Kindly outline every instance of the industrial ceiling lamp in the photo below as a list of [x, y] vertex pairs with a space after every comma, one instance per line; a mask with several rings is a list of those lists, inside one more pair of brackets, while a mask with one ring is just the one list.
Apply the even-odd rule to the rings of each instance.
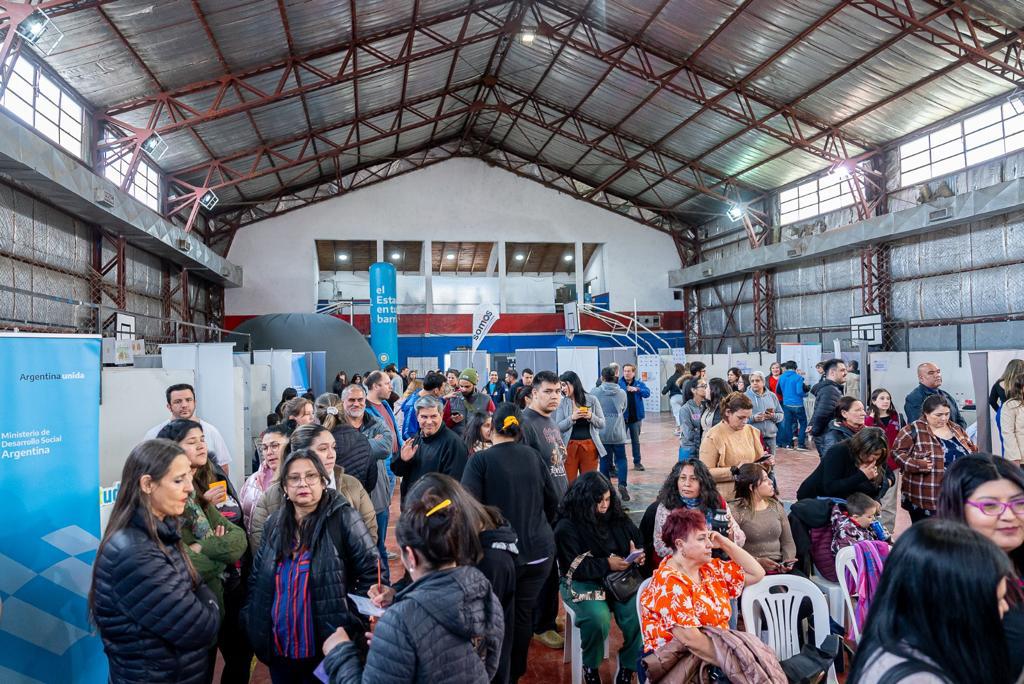
[[537, 35], [537, 28], [534, 26], [524, 24], [519, 31], [518, 38], [520, 43], [525, 46], [530, 46], [535, 42]]
[[1017, 87], [1009, 96], [1007, 101], [1016, 116], [1024, 114], [1024, 87]]
[[741, 205], [733, 203], [734, 204], [730, 204], [727, 214], [728, 218], [733, 221], [737, 221], [741, 219], [745, 214], [745, 209]]
[[142, 144], [142, 150], [155, 162], [159, 162], [169, 149], [168, 145], [158, 133], [154, 131]]
[[199, 204], [208, 211], [212, 211], [216, 207], [219, 202], [219, 198], [212, 190], [208, 190], [199, 198]]
[[344, 262], [348, 261], [349, 257], [348, 253], [340, 252], [342, 253], [338, 253], [337, 257], [339, 261]]
[[565, 254], [563, 258], [565, 262], [569, 262], [573, 261], [573, 257], [574, 258], [572, 254]]
[[840, 178], [847, 178], [851, 173], [852, 163], [847, 160], [840, 160], [831, 166], [828, 171], [828, 175]]
[[64, 36], [63, 32], [51, 21], [45, 11], [41, 9], [37, 9], [24, 18], [17, 26], [16, 33], [26, 42], [30, 44], [45, 56], [50, 55], [61, 41]]
[[525, 255], [521, 254], [522, 253], [518, 253], [514, 255], [514, 259], [517, 261], [521, 262], [525, 260]]

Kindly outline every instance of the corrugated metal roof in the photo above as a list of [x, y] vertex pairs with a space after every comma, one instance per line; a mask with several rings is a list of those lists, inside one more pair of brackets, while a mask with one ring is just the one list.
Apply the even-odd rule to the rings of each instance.
[[[1013, 75], [1005, 79], [948, 40], [932, 39], [929, 29], [971, 40], [960, 13], [969, 12], [979, 43], [1021, 46], [1009, 27], [1024, 26], [1024, 4], [983, 0], [952, 5], [937, 0], [892, 4], [843, 0], [540, 0], [525, 4], [487, 0], [423, 0], [401, 3], [379, 0], [265, 0], [121, 0], [65, 13], [56, 18], [66, 38], [46, 62], [94, 108], [132, 126], [146, 126], [156, 97], [178, 104], [161, 112], [157, 122], [171, 148], [160, 164], [164, 171], [198, 184], [216, 159], [238, 157], [231, 168], [253, 168], [258, 173], [220, 190], [221, 210], [242, 199], [265, 199], [281, 192], [280, 184], [306, 185], [341, 168], [345, 172], [461, 135], [468, 125], [473, 138], [572, 175], [592, 188], [614, 177], [608, 188], [641, 206], [670, 208], [685, 220], [698, 223], [722, 209], [722, 202], [671, 180], [654, 183], [671, 173], [724, 194], [723, 178], [734, 177], [750, 197], [829, 167], [828, 155], [801, 149], [795, 138], [821, 136], [838, 124], [850, 156], [880, 146], [1013, 89]], [[521, 25], [539, 29], [531, 45], [516, 40], [518, 11], [525, 12]], [[357, 134], [361, 145], [315, 163], [306, 161], [335, 145], [350, 146]], [[264, 155], [254, 167], [252, 152], [264, 142], [281, 154]], [[218, 79], [235, 76], [245, 86], [219, 90]], [[922, 27], [914, 27], [892, 14], [912, 11]], [[297, 153], [301, 163], [279, 173], [272, 172]], [[313, 130], [323, 139], [304, 148], [300, 139]], [[600, 151], [574, 139], [580, 137], [599, 141]], [[517, 115], [524, 96], [536, 96], [534, 102]], [[402, 103], [416, 105], [398, 117]], [[460, 97], [440, 98], [446, 88]]]

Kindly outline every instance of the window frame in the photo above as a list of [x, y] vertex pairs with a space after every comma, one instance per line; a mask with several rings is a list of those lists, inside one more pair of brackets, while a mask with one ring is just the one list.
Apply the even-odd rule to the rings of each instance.
[[[78, 94], [53, 77], [43, 66], [20, 54], [9, 57], [7, 64], [12, 72], [0, 100], [0, 107], [9, 115], [29, 127], [45, 139], [84, 163], [86, 159], [87, 125], [89, 113]], [[32, 74], [25, 74], [28, 69]]]

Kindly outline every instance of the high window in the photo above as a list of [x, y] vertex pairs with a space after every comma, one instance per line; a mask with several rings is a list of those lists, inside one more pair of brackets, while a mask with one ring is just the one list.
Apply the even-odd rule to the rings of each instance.
[[17, 58], [7, 86], [0, 98], [0, 106], [79, 159], [83, 159], [83, 110], [73, 96], [44, 74], [41, 70], [26, 59]]

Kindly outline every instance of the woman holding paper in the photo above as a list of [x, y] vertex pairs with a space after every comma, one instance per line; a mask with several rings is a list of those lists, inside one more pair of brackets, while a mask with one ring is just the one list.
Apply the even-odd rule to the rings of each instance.
[[209, 458], [201, 424], [188, 419], [175, 419], [159, 431], [158, 437], [177, 442], [189, 459], [194, 489], [188, 500], [182, 517], [181, 536], [191, 562], [202, 579], [217, 597], [223, 619], [216, 643], [211, 643], [211, 668], [219, 647], [225, 663], [223, 682], [248, 682], [252, 651], [240, 628], [239, 614], [246, 599], [249, 561], [248, 546], [239, 499], [222, 470]]
[[445, 682], [449, 684], [488, 683], [498, 670], [504, 629], [502, 606], [483, 573], [466, 563], [477, 563], [485, 556], [474, 520], [459, 504], [458, 497], [441, 499], [438, 488], [421, 488], [417, 482], [416, 490], [423, 496], [408, 497], [396, 530], [402, 561], [414, 582], [394, 597], [394, 601], [377, 623], [365, 665], [351, 640], [352, 634], [340, 628], [323, 643], [324, 667], [332, 684], [392, 682]]
[[328, 474], [317, 455], [312, 450], [300, 449], [287, 455], [274, 486], [284, 491], [285, 504], [268, 518], [253, 566], [249, 600], [244, 611], [243, 621], [257, 657], [268, 665], [274, 684], [312, 681], [313, 673], [321, 657], [320, 644], [338, 628], [348, 631], [352, 637], [361, 639], [366, 626], [360, 617], [350, 612], [347, 599], [349, 593], [364, 595], [378, 580], [378, 555], [375, 542], [358, 512], [336, 491], [328, 488]]

